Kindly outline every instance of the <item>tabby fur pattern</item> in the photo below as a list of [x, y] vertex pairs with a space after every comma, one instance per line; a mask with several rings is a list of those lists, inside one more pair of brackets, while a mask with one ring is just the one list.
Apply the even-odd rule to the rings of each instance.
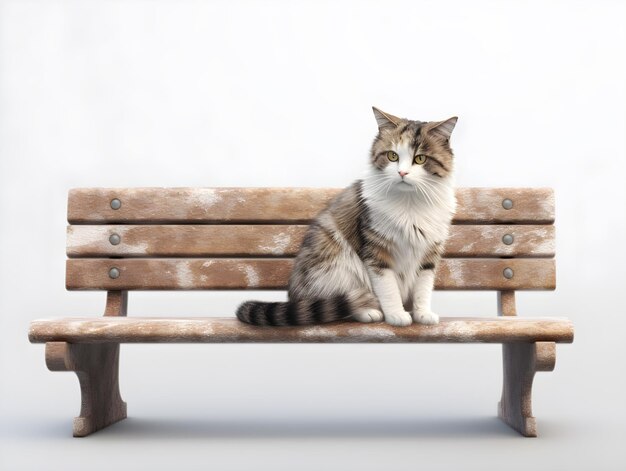
[[369, 170], [365, 177], [355, 182], [336, 196], [309, 226], [298, 254], [289, 281], [287, 302], [246, 301], [237, 309], [237, 318], [250, 324], [275, 326], [320, 324], [349, 318], [361, 322], [383, 321], [396, 326], [405, 326], [412, 323], [435, 324], [440, 319], [431, 310], [431, 299], [436, 269], [442, 255], [456, 205], [453, 170], [454, 159], [449, 140], [457, 118], [436, 122], [424, 122], [402, 119], [373, 108], [379, 130], [371, 148]]

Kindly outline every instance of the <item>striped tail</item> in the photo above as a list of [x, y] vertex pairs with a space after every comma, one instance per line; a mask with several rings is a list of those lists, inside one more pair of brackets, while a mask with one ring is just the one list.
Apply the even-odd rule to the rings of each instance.
[[354, 302], [348, 296], [342, 295], [326, 299], [302, 300], [278, 302], [247, 301], [240, 305], [236, 314], [238, 319], [243, 322], [255, 325], [286, 326], [321, 324], [345, 319], [351, 316], [353, 311], [356, 307]]

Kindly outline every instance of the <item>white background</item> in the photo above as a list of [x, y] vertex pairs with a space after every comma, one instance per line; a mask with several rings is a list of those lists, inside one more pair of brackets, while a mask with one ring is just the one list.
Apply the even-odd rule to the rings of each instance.
[[[625, 3], [616, 1], [557, 2], [295, 1], [177, 1], [0, 1], [0, 469], [82, 468], [223, 469], [415, 468], [438, 469], [623, 469], [626, 410], [624, 404], [625, 255]], [[78, 413], [79, 393], [75, 375], [47, 372], [41, 346], [27, 343], [28, 321], [40, 317], [102, 315], [104, 293], [69, 293], [64, 290], [66, 190], [80, 186], [345, 186], [362, 174], [376, 126], [369, 106], [423, 121], [460, 116], [453, 138], [459, 186], [549, 186], [557, 190], [557, 291], [519, 294], [519, 314], [568, 316], [576, 323], [576, 343], [557, 347], [557, 370], [536, 376], [534, 404], [541, 439], [522, 439], [494, 418], [501, 382], [499, 346], [491, 345], [122, 346], [121, 393], [129, 405], [130, 419], [85, 440], [71, 439], [71, 418]], [[140, 293], [130, 295], [130, 315], [231, 315], [246, 293]], [[436, 293], [435, 306], [441, 315], [495, 315], [495, 293]], [[282, 293], [259, 293], [262, 299], [282, 298]]]

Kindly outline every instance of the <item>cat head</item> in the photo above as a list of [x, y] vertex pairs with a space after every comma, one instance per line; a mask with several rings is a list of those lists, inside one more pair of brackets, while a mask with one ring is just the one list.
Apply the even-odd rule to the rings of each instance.
[[374, 114], [378, 124], [379, 132], [374, 141], [371, 150], [371, 162], [374, 174], [380, 176], [391, 187], [399, 190], [415, 191], [417, 186], [422, 188], [447, 182], [452, 175], [454, 160], [449, 140], [458, 118], [454, 116], [444, 121], [430, 122], [424, 122], [409, 120], [397, 117], [373, 107]]

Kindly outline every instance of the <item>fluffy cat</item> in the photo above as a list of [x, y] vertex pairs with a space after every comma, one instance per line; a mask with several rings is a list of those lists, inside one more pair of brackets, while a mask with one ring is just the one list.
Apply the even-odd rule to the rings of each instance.
[[237, 316], [241, 321], [258, 325], [293, 325], [318, 324], [349, 318], [362, 322], [384, 321], [395, 326], [406, 326], [414, 322], [422, 324], [437, 324], [440, 318], [431, 311], [431, 297], [437, 265], [442, 255], [455, 207], [453, 168], [454, 161], [449, 139], [457, 120], [456, 116], [441, 122], [424, 122], [402, 119], [373, 108], [379, 130], [371, 148], [369, 174], [345, 189], [319, 214], [308, 228], [289, 280], [287, 302], [246, 301], [237, 309]]

